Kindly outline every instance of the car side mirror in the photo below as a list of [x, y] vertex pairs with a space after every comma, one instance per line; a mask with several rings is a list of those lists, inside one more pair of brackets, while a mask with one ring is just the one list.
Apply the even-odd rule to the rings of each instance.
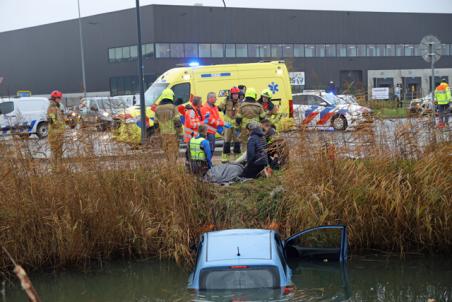
[[328, 105], [325, 101], [321, 101], [320, 104], [320, 106], [328, 106]]

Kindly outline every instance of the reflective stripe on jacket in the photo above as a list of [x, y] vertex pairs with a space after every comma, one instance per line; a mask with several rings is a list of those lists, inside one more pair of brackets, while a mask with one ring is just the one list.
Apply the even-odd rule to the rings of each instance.
[[176, 129], [176, 125], [180, 126], [180, 116], [176, 106], [175, 107], [171, 100], [168, 101], [165, 99], [160, 102], [156, 109], [155, 116], [155, 121], [158, 123], [160, 132], [162, 134], [175, 134], [177, 133]]
[[447, 83], [443, 83], [436, 87], [435, 92], [435, 100], [437, 101], [438, 105], [447, 105], [450, 101], [451, 103], [451, 93], [450, 88]]
[[209, 135], [210, 134], [215, 134], [217, 131], [217, 127], [222, 126], [224, 126], [224, 123], [220, 116], [219, 111], [217, 106], [206, 103], [201, 109], [201, 113], [204, 119], [207, 113], [210, 113], [210, 117], [209, 117], [207, 126]]
[[202, 137], [194, 137], [190, 139], [189, 145], [190, 155], [190, 159], [196, 161], [198, 160], [205, 161], [207, 160], [205, 152], [201, 147], [202, 142], [206, 139]]
[[194, 108], [190, 107], [185, 112], [184, 133], [184, 143], [188, 143], [192, 137], [196, 137], [198, 134], [198, 128], [202, 123], [201, 118], [202, 118], [200, 113], [199, 110], [195, 110]]

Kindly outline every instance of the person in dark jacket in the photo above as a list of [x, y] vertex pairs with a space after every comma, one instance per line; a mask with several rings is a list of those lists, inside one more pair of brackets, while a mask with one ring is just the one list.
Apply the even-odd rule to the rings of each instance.
[[247, 163], [245, 167], [243, 172], [242, 177], [249, 178], [257, 178], [262, 171], [268, 166], [268, 157], [267, 153], [266, 148], [267, 143], [262, 129], [259, 123], [253, 121], [247, 125], [247, 129], [249, 132], [249, 136], [247, 144]]
[[327, 92], [325, 93], [330, 93], [334, 95], [337, 95], [337, 88], [334, 82], [335, 81], [330, 81], [325, 91]]

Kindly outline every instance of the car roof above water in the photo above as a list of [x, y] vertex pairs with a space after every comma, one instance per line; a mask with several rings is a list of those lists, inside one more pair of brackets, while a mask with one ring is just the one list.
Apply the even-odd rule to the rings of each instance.
[[248, 260], [272, 260], [272, 240], [274, 232], [269, 230], [255, 229], [234, 229], [228, 230], [205, 233], [206, 247], [206, 263], [221, 261]]

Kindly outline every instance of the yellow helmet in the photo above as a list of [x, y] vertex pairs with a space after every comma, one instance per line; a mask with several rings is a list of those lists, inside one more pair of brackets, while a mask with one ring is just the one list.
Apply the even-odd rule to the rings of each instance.
[[257, 93], [255, 89], [253, 88], [248, 88], [246, 89], [245, 98], [251, 98], [255, 100], [257, 99]]
[[273, 97], [273, 94], [270, 89], [267, 88], [267, 89], [262, 90], [261, 95], [262, 96], [264, 96], [270, 99]]
[[174, 100], [174, 93], [172, 89], [171, 88], [167, 88], [163, 90], [161, 94], [160, 99], [167, 99]]

